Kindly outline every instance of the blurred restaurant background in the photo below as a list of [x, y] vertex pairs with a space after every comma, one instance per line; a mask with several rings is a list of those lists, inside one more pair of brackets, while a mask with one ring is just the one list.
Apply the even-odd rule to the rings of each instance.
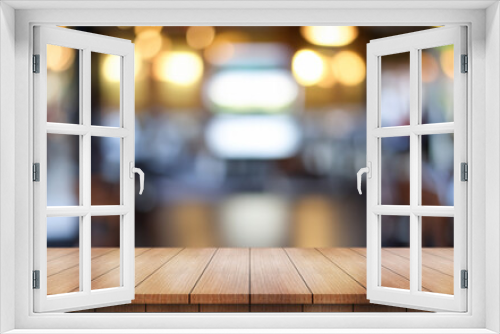
[[[419, 27], [136, 27], [70, 27], [78, 30], [132, 40], [135, 45], [136, 165], [146, 173], [144, 195], [136, 195], [136, 247], [142, 247], [364, 247], [366, 243], [366, 197], [356, 191], [356, 172], [366, 164], [366, 45], [370, 40], [431, 28]], [[48, 122], [79, 123], [78, 85], [79, 79], [78, 52], [67, 48], [48, 46]], [[77, 136], [48, 135], [48, 205], [79, 205], [79, 141]], [[423, 139], [423, 205], [453, 205], [453, 137], [449, 135], [430, 135]], [[423, 117], [430, 122], [453, 121], [452, 104], [441, 95], [452, 93], [453, 73], [453, 53], [446, 47], [422, 53], [423, 83], [427, 93]], [[120, 57], [92, 53], [92, 125], [120, 126]], [[114, 205], [120, 203], [120, 139], [94, 137], [92, 141], [92, 205]], [[409, 138], [395, 137], [382, 140], [383, 204], [409, 204]], [[382, 126], [404, 125], [409, 123], [409, 58], [402, 54], [383, 62], [383, 105], [393, 111], [382, 115]], [[78, 218], [49, 218], [48, 246], [70, 246], [78, 243]], [[92, 217], [92, 246], [117, 246], [119, 242], [119, 220], [114, 217]], [[382, 235], [384, 246], [401, 246], [409, 243], [409, 224], [398, 224], [388, 216]], [[452, 223], [429, 224], [429, 232], [422, 231], [429, 246], [452, 245]]]

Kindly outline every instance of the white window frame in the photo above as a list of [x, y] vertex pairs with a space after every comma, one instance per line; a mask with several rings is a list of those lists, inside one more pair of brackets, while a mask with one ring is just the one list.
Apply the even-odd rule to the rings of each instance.
[[[34, 270], [38, 270], [40, 278], [39, 289], [34, 289], [34, 312], [69, 311], [118, 304], [130, 303], [135, 295], [135, 226], [135, 184], [132, 169], [135, 163], [134, 44], [127, 40], [51, 26], [35, 26], [34, 31], [34, 53], [39, 55], [39, 73], [33, 76], [34, 90], [34, 162], [39, 163], [40, 180], [33, 185], [34, 215], [33, 223], [34, 239]], [[47, 217], [79, 217], [79, 291], [47, 296]], [[79, 105], [79, 124], [47, 122], [47, 45], [56, 45], [74, 49], [79, 53], [79, 67], [80, 71], [78, 87]], [[80, 194], [79, 205], [73, 206], [47, 206], [47, 134], [79, 135]], [[120, 287], [95, 290], [91, 290], [91, 238], [92, 216], [119, 216], [120, 228]], [[91, 120], [91, 52], [96, 52], [120, 57], [120, 123], [118, 127], [96, 126]], [[120, 205], [91, 205], [91, 139], [97, 137], [117, 138], [120, 142], [120, 171]]]
[[[467, 104], [467, 73], [461, 73], [461, 56], [467, 54], [466, 28], [462, 26], [452, 26], [433, 29], [373, 40], [367, 45], [367, 160], [371, 176], [367, 181], [367, 297], [372, 303], [415, 308], [426, 310], [439, 310], [463, 312], [467, 309], [467, 290], [461, 288], [461, 270], [467, 270], [467, 204], [467, 182], [461, 181], [460, 169], [462, 163], [467, 163], [467, 131], [466, 126]], [[450, 295], [421, 291], [422, 273], [421, 217], [453, 217], [454, 262], [453, 289], [454, 293]], [[422, 124], [422, 112], [421, 51], [426, 49], [453, 44], [454, 64], [453, 95], [449, 98], [453, 100], [453, 121], [445, 123]], [[422, 191], [421, 179], [422, 173], [421, 136], [431, 134], [454, 134], [454, 160], [452, 164], [454, 169], [454, 206], [426, 206], [421, 203]], [[382, 254], [381, 233], [382, 216], [405, 216], [409, 218], [410, 244], [410, 286], [409, 290], [384, 287], [381, 283]], [[382, 57], [405, 52], [409, 53], [409, 125], [382, 127], [381, 120], [381, 93]], [[403, 136], [409, 138], [409, 182], [410, 188], [409, 205], [385, 205], [381, 203], [382, 189], [381, 181], [382, 173], [382, 140], [385, 138]]]
[[[500, 162], [499, 110], [500, 70], [500, 13], [497, 2], [478, 2], [472, 1], [454, 2], [442, 1], [428, 2], [408, 1], [395, 3], [382, 1], [358, 2], [339, 1], [335, 2], [235, 2], [222, 4], [216, 1], [200, 2], [133, 2], [81, 1], [75, 2], [25, 1], [8, 1], [0, 4], [0, 67], [2, 71], [0, 90], [1, 103], [0, 118], [0, 178], [2, 185], [0, 192], [0, 245], [0, 286], [2, 297], [0, 312], [2, 331], [16, 329], [15, 333], [35, 333], [44, 329], [65, 328], [61, 332], [68, 333], [75, 329], [89, 329], [85, 332], [98, 333], [113, 329], [127, 329], [129, 333], [144, 333], [167, 327], [163, 332], [177, 332], [179, 328], [193, 329], [192, 332], [201, 332], [205, 329], [223, 329], [227, 332], [249, 332], [245, 328], [253, 328], [252, 332], [298, 332], [313, 331], [325, 333], [349, 329], [351, 333], [391, 332], [404, 333], [416, 328], [423, 333], [450, 332], [485, 333], [498, 332], [500, 328], [499, 312], [500, 240], [499, 218], [500, 180], [498, 169]], [[32, 205], [31, 161], [32, 151], [32, 105], [29, 98], [32, 93], [31, 61], [32, 27], [37, 24], [86, 25], [365, 25], [401, 25], [401, 21], [408, 25], [432, 25], [463, 24], [468, 26], [470, 63], [468, 132], [472, 135], [468, 143], [471, 164], [469, 171], [469, 227], [468, 255], [469, 281], [467, 313], [349, 314], [151, 314], [33, 314], [31, 285]], [[134, 8], [125, 9], [116, 6]]]

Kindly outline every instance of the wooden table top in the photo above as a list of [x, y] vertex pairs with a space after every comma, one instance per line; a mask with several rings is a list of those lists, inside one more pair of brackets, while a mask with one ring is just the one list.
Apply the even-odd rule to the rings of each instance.
[[[361, 248], [136, 248], [135, 280], [136, 284], [136, 295], [133, 303], [140, 304], [360, 304], [368, 303], [366, 296], [366, 249]], [[453, 248], [424, 248], [422, 254], [422, 289], [426, 291], [453, 294]], [[79, 290], [78, 248], [48, 248], [48, 294], [56, 294]], [[120, 285], [119, 250], [115, 248], [92, 248], [92, 289], [116, 287]], [[383, 248], [382, 253], [382, 286], [409, 289], [409, 248]]]

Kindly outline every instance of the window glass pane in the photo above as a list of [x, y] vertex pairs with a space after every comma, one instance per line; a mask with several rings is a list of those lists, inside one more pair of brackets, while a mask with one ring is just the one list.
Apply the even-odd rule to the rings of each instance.
[[402, 289], [409, 289], [410, 287], [410, 234], [410, 220], [408, 216], [381, 216], [381, 244], [382, 248], [381, 253], [381, 286]]
[[73, 135], [47, 134], [47, 206], [66, 206], [79, 205], [79, 172], [80, 168], [79, 164], [80, 144], [80, 140], [79, 136]]
[[92, 257], [91, 264], [92, 290], [116, 287], [121, 286], [120, 279], [120, 220], [121, 216], [93, 216], [91, 219], [91, 237]]
[[422, 87], [422, 123], [430, 123], [453, 122], [453, 102], [454, 96], [453, 91], [454, 81], [453, 83], [454, 69], [454, 50], [453, 45], [427, 49], [423, 49], [421, 53]]
[[426, 291], [454, 295], [454, 289], [453, 285], [454, 277], [454, 220], [450, 217], [421, 217], [422, 251], [421, 249], [422, 263], [421, 271], [422, 273], [422, 290]]
[[404, 52], [404, 53], [382, 56], [381, 61], [381, 126], [385, 127], [409, 125], [410, 99], [410, 52]]
[[91, 195], [91, 205], [120, 205], [120, 166], [121, 138], [99, 137], [91, 137], [91, 170], [92, 174]]
[[80, 122], [79, 115], [79, 50], [53, 45], [47, 45], [47, 122], [54, 122], [78, 124]]
[[381, 192], [382, 196], [381, 205], [409, 205], [410, 175], [409, 162], [410, 138], [406, 137], [395, 137], [381, 138]]
[[79, 233], [80, 217], [49, 217], [47, 220], [47, 294], [50, 295], [73, 292], [80, 291], [80, 270], [79, 266], [80, 262], [79, 243]]
[[91, 54], [92, 77], [91, 88], [91, 105], [92, 109], [91, 116], [91, 125], [118, 127], [120, 126], [120, 91], [121, 69], [121, 56], [104, 54], [93, 52]]
[[438, 134], [436, 135], [425, 135], [421, 136], [422, 148], [422, 196], [422, 205], [429, 205], [450, 206], [454, 205], [454, 134]]

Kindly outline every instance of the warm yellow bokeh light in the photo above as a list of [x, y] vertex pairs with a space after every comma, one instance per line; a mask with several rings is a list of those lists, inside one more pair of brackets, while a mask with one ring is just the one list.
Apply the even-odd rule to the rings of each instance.
[[200, 56], [196, 53], [184, 51], [175, 51], [171, 52], [163, 52], [156, 57], [153, 66], [154, 67], [153, 71], [156, 79], [182, 86], [187, 86], [195, 83], [202, 78], [203, 70], [203, 62]]
[[107, 81], [112, 82], [119, 82], [121, 77], [121, 60], [119, 56], [113, 55], [106, 55], [103, 61], [101, 68], [101, 73]]
[[[105, 55], [102, 61], [101, 66], [101, 74], [107, 81], [112, 82], [120, 82], [121, 76], [121, 57], [114, 55]], [[142, 56], [141, 52], [137, 50], [134, 54], [134, 77], [137, 77], [138, 73], [142, 70]]]
[[189, 46], [195, 49], [202, 49], [208, 47], [214, 40], [215, 35], [215, 31], [214, 27], [208, 26], [193, 26], [188, 28], [186, 35], [186, 39]]
[[436, 80], [439, 74], [439, 66], [435, 58], [432, 54], [423, 51], [421, 56], [422, 70], [422, 82], [428, 83]]
[[134, 41], [135, 49], [139, 51], [144, 59], [150, 59], [156, 55], [160, 51], [162, 47], [162, 36], [157, 32], [153, 30], [146, 30], [139, 33]]
[[349, 26], [302, 26], [301, 29], [301, 33], [304, 38], [309, 42], [316, 45], [325, 46], [342, 46], [347, 45], [351, 43], [355, 40], [358, 35], [358, 31], [357, 27]]
[[324, 75], [325, 67], [324, 61], [321, 55], [314, 51], [305, 49], [307, 50], [299, 50], [294, 56], [292, 60], [292, 68], [293, 74], [298, 83], [304, 86], [310, 86], [318, 83], [322, 79]]
[[445, 50], [441, 53], [440, 57], [440, 61], [443, 72], [450, 78], [453, 79], [454, 77], [454, 53], [453, 48]]
[[47, 69], [58, 72], [67, 70], [73, 63], [77, 50], [65, 47], [58, 46], [54, 45], [47, 45]]
[[333, 72], [337, 81], [344, 85], [349, 86], [354, 86], [362, 83], [365, 78], [366, 74], [366, 68], [364, 60], [356, 53], [352, 51], [341, 51], [335, 55], [332, 59], [332, 66]]
[[161, 26], [135, 26], [134, 29], [135, 34], [137, 35], [145, 31], [153, 31], [159, 34], [161, 31], [163, 27]]

